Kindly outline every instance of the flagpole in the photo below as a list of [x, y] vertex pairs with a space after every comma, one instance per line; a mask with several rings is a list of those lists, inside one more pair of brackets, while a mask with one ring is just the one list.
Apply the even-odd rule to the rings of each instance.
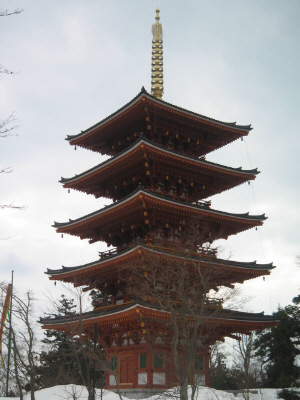
[[8, 397], [8, 392], [9, 388], [8, 387], [9, 381], [10, 363], [11, 344], [11, 339], [12, 323], [11, 325], [12, 317], [12, 312], [13, 286], [13, 275], [14, 271], [12, 271], [11, 286], [11, 290], [10, 309], [9, 330], [8, 343], [8, 350], [7, 369], [6, 390], [6, 397]]

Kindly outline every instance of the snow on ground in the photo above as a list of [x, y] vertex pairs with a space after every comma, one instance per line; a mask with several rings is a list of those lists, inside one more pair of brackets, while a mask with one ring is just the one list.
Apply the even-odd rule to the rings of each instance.
[[[35, 393], [35, 400], [58, 400], [62, 399], [67, 400], [88, 400], [87, 392], [84, 387], [73, 385], [62, 385], [40, 390]], [[241, 393], [235, 396], [234, 394], [204, 387], [200, 387], [197, 398], [200, 400], [242, 400], [243, 398]], [[277, 389], [258, 389], [256, 394], [252, 393], [250, 395], [250, 400], [273, 400], [277, 399]], [[119, 396], [115, 393], [105, 390], [103, 393], [103, 400], [120, 400]], [[100, 390], [97, 390], [96, 399], [100, 399]], [[30, 400], [30, 394], [26, 394], [23, 399]], [[148, 400], [154, 400], [158, 398], [158, 395], [148, 398]], [[0, 400], [5, 400], [8, 398], [0, 397]], [[14, 399], [19, 400], [19, 397]]]

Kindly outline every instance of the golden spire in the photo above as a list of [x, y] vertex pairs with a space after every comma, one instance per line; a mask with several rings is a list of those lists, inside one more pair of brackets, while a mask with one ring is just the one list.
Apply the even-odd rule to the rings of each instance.
[[158, 8], [156, 11], [156, 18], [155, 16], [156, 22], [152, 26], [152, 32], [153, 36], [152, 45], [152, 54], [151, 85], [151, 94], [157, 98], [161, 100], [163, 93], [163, 42], [162, 38], [163, 34], [162, 27], [161, 23], [159, 22], [160, 18], [159, 14], [160, 10]]

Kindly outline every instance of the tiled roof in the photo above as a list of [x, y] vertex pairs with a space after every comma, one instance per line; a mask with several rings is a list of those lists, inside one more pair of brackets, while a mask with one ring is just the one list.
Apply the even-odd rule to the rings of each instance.
[[[161, 309], [161, 307], [157, 304], [149, 303], [139, 299], [128, 304], [122, 304], [117, 306], [113, 306], [94, 311], [87, 312], [80, 315], [76, 314], [68, 316], [56, 316], [53, 318], [40, 318], [39, 323], [46, 325], [56, 325], [75, 322], [80, 320], [84, 321], [101, 317], [119, 314], [139, 307], [150, 310], [168, 312]], [[222, 309], [217, 312], [205, 313], [205, 317], [211, 317], [215, 319], [220, 319], [250, 322], [275, 322], [279, 319], [271, 315], [266, 315], [262, 312], [258, 313], [251, 313], [225, 309]]]
[[84, 172], [74, 176], [70, 178], [61, 178], [60, 182], [64, 184], [69, 182], [74, 181], [91, 173], [102, 167], [107, 164], [121, 157], [126, 153], [133, 149], [134, 147], [143, 142], [151, 146], [162, 150], [167, 153], [171, 154], [175, 154], [179, 156], [187, 159], [196, 161], [205, 166], [210, 166], [219, 168], [228, 171], [232, 171], [237, 173], [246, 174], [257, 175], [259, 172], [257, 168], [249, 170], [244, 170], [240, 167], [238, 168], [228, 167], [217, 163], [211, 162], [178, 152], [174, 150], [167, 149], [164, 147], [157, 144], [153, 143], [145, 138], [146, 137], [141, 136], [131, 145], [124, 150], [120, 152], [117, 156], [109, 158], [109, 159]]
[[244, 130], [248, 131], [252, 130], [251, 125], [237, 125], [236, 122], [224, 122], [193, 112], [156, 98], [152, 96], [146, 91], [143, 86], [139, 94], [130, 101], [122, 107], [112, 114], [89, 128], [83, 131], [76, 135], [68, 135], [66, 140], [70, 141], [76, 139], [85, 135], [91, 132], [110, 120], [111, 120], [119, 114], [120, 114], [125, 110], [132, 105], [137, 101], [143, 96], [145, 96], [154, 102], [162, 105], [167, 106], [174, 110], [180, 111], [190, 116], [193, 116], [197, 118], [201, 119], [205, 121], [212, 122], [218, 125], [233, 128], [237, 130]]
[[[86, 269], [86, 268], [105, 263], [113, 259], [119, 258], [123, 255], [134, 251], [138, 249], [142, 249], [153, 252], [161, 254], [171, 254], [166, 251], [152, 249], [146, 246], [140, 244], [132, 248], [128, 248], [124, 250], [96, 261], [77, 266], [72, 267], [68, 267], [62, 266], [62, 268], [57, 270], [49, 269], [45, 273], [49, 275], [58, 275], [67, 273]], [[233, 267], [242, 269], [253, 270], [264, 270], [268, 271], [274, 268], [273, 263], [264, 264], [260, 264], [255, 261], [249, 262], [243, 262], [227, 260], [215, 258], [209, 258], [209, 262], [213, 264], [219, 264]], [[200, 257], [199, 260], [207, 263], [208, 257]]]
[[249, 212], [240, 214], [232, 213], [211, 209], [206, 206], [201, 204], [197, 205], [192, 202], [185, 203], [171, 198], [166, 196], [162, 196], [156, 193], [153, 193], [148, 191], [142, 187], [138, 187], [135, 191], [130, 194], [122, 199], [104, 207], [101, 209], [74, 220], [69, 219], [69, 222], [62, 222], [64, 223], [54, 222], [53, 227], [57, 228], [69, 226], [88, 219], [101, 213], [109, 209], [116, 207], [120, 204], [124, 203], [131, 198], [139, 194], [143, 193], [148, 196], [164, 200], [171, 203], [180, 205], [184, 207], [188, 207], [197, 210], [201, 210], [206, 213], [215, 214], [226, 216], [234, 218], [239, 218], [247, 220], [256, 220], [261, 222], [267, 219], [266, 214], [254, 215], [250, 215]]

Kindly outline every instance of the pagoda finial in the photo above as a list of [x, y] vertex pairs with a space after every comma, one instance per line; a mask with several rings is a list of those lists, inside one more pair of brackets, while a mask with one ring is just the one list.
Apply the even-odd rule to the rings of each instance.
[[156, 18], [155, 16], [156, 22], [152, 26], [152, 32], [153, 36], [152, 45], [152, 54], [151, 85], [151, 94], [155, 97], [161, 100], [164, 91], [163, 86], [163, 42], [162, 38], [163, 34], [162, 27], [161, 23], [159, 22], [160, 18], [159, 14], [160, 10], [158, 8], [156, 11]]

